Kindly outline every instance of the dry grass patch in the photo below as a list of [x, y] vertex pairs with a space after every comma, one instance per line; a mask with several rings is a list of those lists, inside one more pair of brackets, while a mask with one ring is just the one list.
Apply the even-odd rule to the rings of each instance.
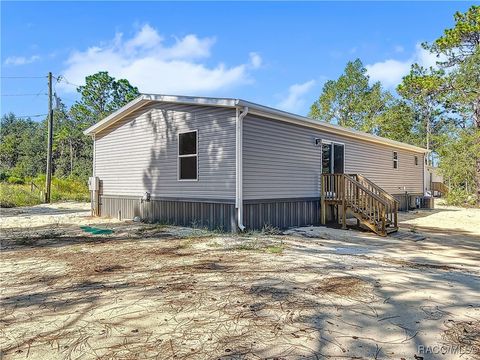
[[447, 345], [457, 346], [465, 352], [471, 355], [480, 357], [480, 320], [464, 321], [458, 321], [450, 320], [445, 323], [448, 329], [444, 331], [442, 337]]
[[319, 285], [313, 288], [314, 294], [323, 295], [333, 295], [353, 299], [359, 299], [372, 296], [372, 285], [368, 282], [358, 277], [348, 276], [335, 276], [320, 280]]

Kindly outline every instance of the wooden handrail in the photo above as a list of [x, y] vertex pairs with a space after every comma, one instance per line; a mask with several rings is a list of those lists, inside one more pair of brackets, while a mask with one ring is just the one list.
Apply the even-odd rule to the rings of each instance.
[[321, 174], [321, 191], [322, 223], [325, 223], [325, 203], [329, 202], [343, 207], [343, 226], [345, 227], [346, 220], [345, 215], [348, 207], [357, 214], [357, 219], [374, 231], [385, 236], [387, 233], [386, 229], [387, 223], [394, 225], [396, 230], [398, 223], [397, 213], [398, 211], [398, 201], [384, 190], [362, 175], [356, 174]]
[[448, 186], [441, 182], [433, 182], [431, 183], [432, 189], [432, 191], [437, 191], [443, 194], [447, 194], [449, 190]]
[[386, 199], [389, 203], [387, 209], [387, 216], [396, 228], [398, 225], [398, 213], [399, 201], [386, 191], [382, 188], [361, 174], [353, 174], [349, 176], [353, 176], [361, 182], [367, 183], [371, 188], [375, 190], [376, 194]]
[[[345, 177], [349, 180], [353, 182], [361, 189], [368, 193], [377, 200], [383, 204], [387, 206], [388, 204], [386, 200], [372, 192], [366, 187], [356, 180], [351, 177], [346, 177], [346, 174], [322, 174], [322, 177], [332, 177], [341, 178]], [[341, 200], [341, 198], [336, 198], [333, 200]], [[325, 198], [329, 198], [328, 196]]]
[[382, 188], [361, 174], [353, 174], [355, 175], [357, 179], [361, 179], [361, 181], [363, 181], [367, 183], [375, 189], [380, 193], [382, 197], [384, 197], [393, 202], [395, 202], [399, 203], [399, 201], [390, 194], [387, 192]]

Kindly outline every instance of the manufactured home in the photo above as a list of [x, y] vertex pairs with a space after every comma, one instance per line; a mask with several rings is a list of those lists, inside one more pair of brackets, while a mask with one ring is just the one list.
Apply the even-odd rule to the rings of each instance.
[[396, 211], [417, 204], [424, 192], [424, 169], [426, 150], [418, 147], [293, 114], [239, 99], [159, 95], [142, 95], [85, 131], [94, 140], [93, 175], [90, 182], [92, 193], [92, 209], [96, 215], [204, 227], [229, 231], [261, 228], [266, 225], [282, 228], [310, 225], [319, 225], [335, 218], [345, 226], [347, 216], [357, 218], [360, 225], [364, 225], [383, 235], [396, 228]]

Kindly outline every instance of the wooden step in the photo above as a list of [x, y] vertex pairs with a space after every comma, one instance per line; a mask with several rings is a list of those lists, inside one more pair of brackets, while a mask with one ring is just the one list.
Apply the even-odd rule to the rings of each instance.
[[[343, 228], [346, 228], [346, 210], [350, 210], [361, 225], [382, 236], [386, 236], [391, 233], [399, 230], [395, 225], [397, 220], [398, 201], [388, 193], [377, 185], [360, 174], [322, 174], [321, 179], [321, 198], [322, 214], [321, 223], [325, 224], [326, 220], [325, 215], [325, 204], [332, 204], [337, 206], [337, 210], [343, 207]], [[338, 217], [339, 211], [336, 212]]]
[[398, 227], [393, 227], [393, 226], [391, 227], [387, 227], [386, 230], [387, 234], [389, 234], [394, 233], [398, 231]]

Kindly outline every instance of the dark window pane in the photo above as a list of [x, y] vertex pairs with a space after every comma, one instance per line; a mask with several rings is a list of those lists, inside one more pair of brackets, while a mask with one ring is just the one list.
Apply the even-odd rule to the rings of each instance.
[[198, 134], [195, 132], [190, 132], [188, 133], [184, 133], [179, 135], [179, 155], [185, 155], [196, 154], [197, 143], [196, 135]]
[[340, 174], [344, 173], [344, 146], [339, 144], [334, 144], [334, 173]]
[[393, 157], [394, 159], [398, 159], [398, 156], [397, 152], [393, 152]]
[[415, 165], [418, 165], [418, 158], [419, 157], [415, 156]]
[[393, 164], [393, 168], [396, 169], [398, 168], [398, 161], [394, 160]]
[[331, 148], [332, 148], [331, 144], [322, 144], [322, 173], [331, 173]]
[[180, 164], [180, 179], [184, 180], [185, 179], [197, 179], [197, 158], [196, 156], [193, 156], [189, 157], [185, 157], [179, 158]]

